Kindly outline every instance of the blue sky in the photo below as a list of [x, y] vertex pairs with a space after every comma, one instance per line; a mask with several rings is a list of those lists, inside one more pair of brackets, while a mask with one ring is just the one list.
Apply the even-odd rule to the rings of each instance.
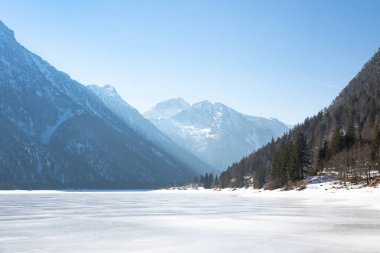
[[294, 124], [328, 106], [341, 89], [353, 78], [363, 65], [380, 47], [380, 1], [372, 0], [330, 0], [248, 1], [198, 0], [178, 1], [138, 0], [134, 1], [120, 0], [71, 0], [59, 1], [37, 0], [0, 0], [0, 19], [13, 30], [20, 43], [75, 79], [84, 84], [113, 85], [127, 102], [141, 111], [145, 111], [156, 103], [169, 98], [180, 97], [192, 103], [202, 100], [219, 101], [243, 113], [260, 116], [277, 118], [287, 123]]

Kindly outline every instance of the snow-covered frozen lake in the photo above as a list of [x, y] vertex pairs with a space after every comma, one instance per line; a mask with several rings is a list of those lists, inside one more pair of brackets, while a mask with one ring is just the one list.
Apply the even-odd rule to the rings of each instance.
[[6, 192], [0, 192], [0, 252], [170, 252], [182, 253], [187, 252], [261, 252], [380, 252], [380, 213], [378, 209], [357, 205], [350, 205], [345, 202], [341, 204], [338, 198], [329, 198], [312, 201], [304, 194], [299, 197], [266, 197], [230, 192], [165, 191], [127, 192], [50, 192], [43, 191], [23, 192]]

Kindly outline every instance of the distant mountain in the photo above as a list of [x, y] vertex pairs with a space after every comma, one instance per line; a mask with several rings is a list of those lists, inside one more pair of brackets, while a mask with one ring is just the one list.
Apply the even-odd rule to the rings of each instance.
[[254, 152], [237, 163], [221, 174], [217, 185], [223, 187], [243, 187], [252, 184], [245, 179], [253, 179], [254, 187], [261, 187], [266, 184], [273, 188], [281, 187], [289, 183], [301, 180], [308, 175], [313, 175], [320, 171], [327, 171], [331, 169], [342, 181], [349, 181], [353, 183], [365, 179], [369, 182], [371, 178], [371, 171], [380, 170], [380, 51], [379, 49], [335, 99], [329, 107], [322, 110], [316, 115], [306, 119], [303, 123], [296, 126], [281, 138], [268, 144]]
[[0, 182], [0, 189], [82, 188], [152, 188], [182, 182], [193, 177], [197, 172], [159, 146], [144, 138], [136, 130], [140, 122], [133, 123], [136, 113], [133, 108], [128, 108], [131, 116], [131, 123], [126, 119], [121, 119], [116, 115], [91, 91], [79, 83], [73, 80], [66, 74], [57, 70], [38, 56], [28, 51], [15, 40], [13, 32], [0, 21]]
[[176, 98], [178, 99], [170, 99], [163, 102], [157, 104], [150, 110], [144, 113], [144, 116], [149, 119], [155, 121], [168, 119], [174, 116], [183, 110], [189, 108], [190, 106], [191, 105], [181, 98]]
[[106, 106], [116, 115], [143, 138], [151, 142], [157, 146], [163, 149], [168, 153], [177, 158], [187, 166], [198, 173], [204, 174], [202, 173], [213, 171], [214, 168], [202, 161], [191, 153], [180, 147], [158, 129], [148, 120], [141, 115], [138, 111], [123, 100], [112, 86], [108, 85], [102, 87], [95, 85], [89, 85], [88, 88], [97, 95]]
[[208, 101], [204, 101], [191, 105], [182, 99], [178, 98], [159, 103], [143, 115], [180, 146], [188, 150], [217, 169], [221, 170], [226, 168], [234, 162], [238, 161], [244, 156], [250, 153], [268, 142], [273, 138], [280, 136], [289, 129], [286, 125], [275, 119], [268, 119], [244, 115], [220, 103], [213, 104]]

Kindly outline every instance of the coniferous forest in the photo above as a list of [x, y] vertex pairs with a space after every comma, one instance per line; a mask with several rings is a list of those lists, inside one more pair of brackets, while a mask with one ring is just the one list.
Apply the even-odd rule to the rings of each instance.
[[379, 171], [380, 157], [380, 49], [364, 66], [361, 71], [357, 74], [335, 99], [329, 107], [322, 110], [316, 115], [306, 119], [280, 138], [272, 141], [260, 149], [232, 165], [217, 178], [213, 178], [212, 183], [196, 179], [195, 183], [202, 185], [206, 182], [205, 188], [212, 186], [222, 188], [231, 187], [235, 188], [252, 186], [256, 188], [266, 187], [272, 189], [296, 184], [309, 176], [328, 171], [335, 174], [343, 183], [349, 182], [356, 183], [361, 180], [365, 180], [370, 184], [372, 171]]

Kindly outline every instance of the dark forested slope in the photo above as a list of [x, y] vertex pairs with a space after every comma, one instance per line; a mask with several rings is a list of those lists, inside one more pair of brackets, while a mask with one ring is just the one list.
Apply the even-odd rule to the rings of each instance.
[[260, 187], [269, 182], [274, 187], [280, 187], [290, 182], [303, 179], [307, 175], [312, 175], [325, 168], [333, 168], [338, 171], [340, 170], [346, 178], [355, 176], [360, 177], [364, 175], [369, 179], [368, 171], [378, 168], [379, 150], [380, 98], [380, 50], [365, 65], [360, 72], [355, 76], [328, 108], [324, 109], [314, 116], [307, 119], [282, 137], [272, 141], [262, 148], [244, 158], [239, 162], [232, 165], [224, 172], [220, 176], [215, 184], [222, 187], [243, 187], [253, 183], [255, 187]]

